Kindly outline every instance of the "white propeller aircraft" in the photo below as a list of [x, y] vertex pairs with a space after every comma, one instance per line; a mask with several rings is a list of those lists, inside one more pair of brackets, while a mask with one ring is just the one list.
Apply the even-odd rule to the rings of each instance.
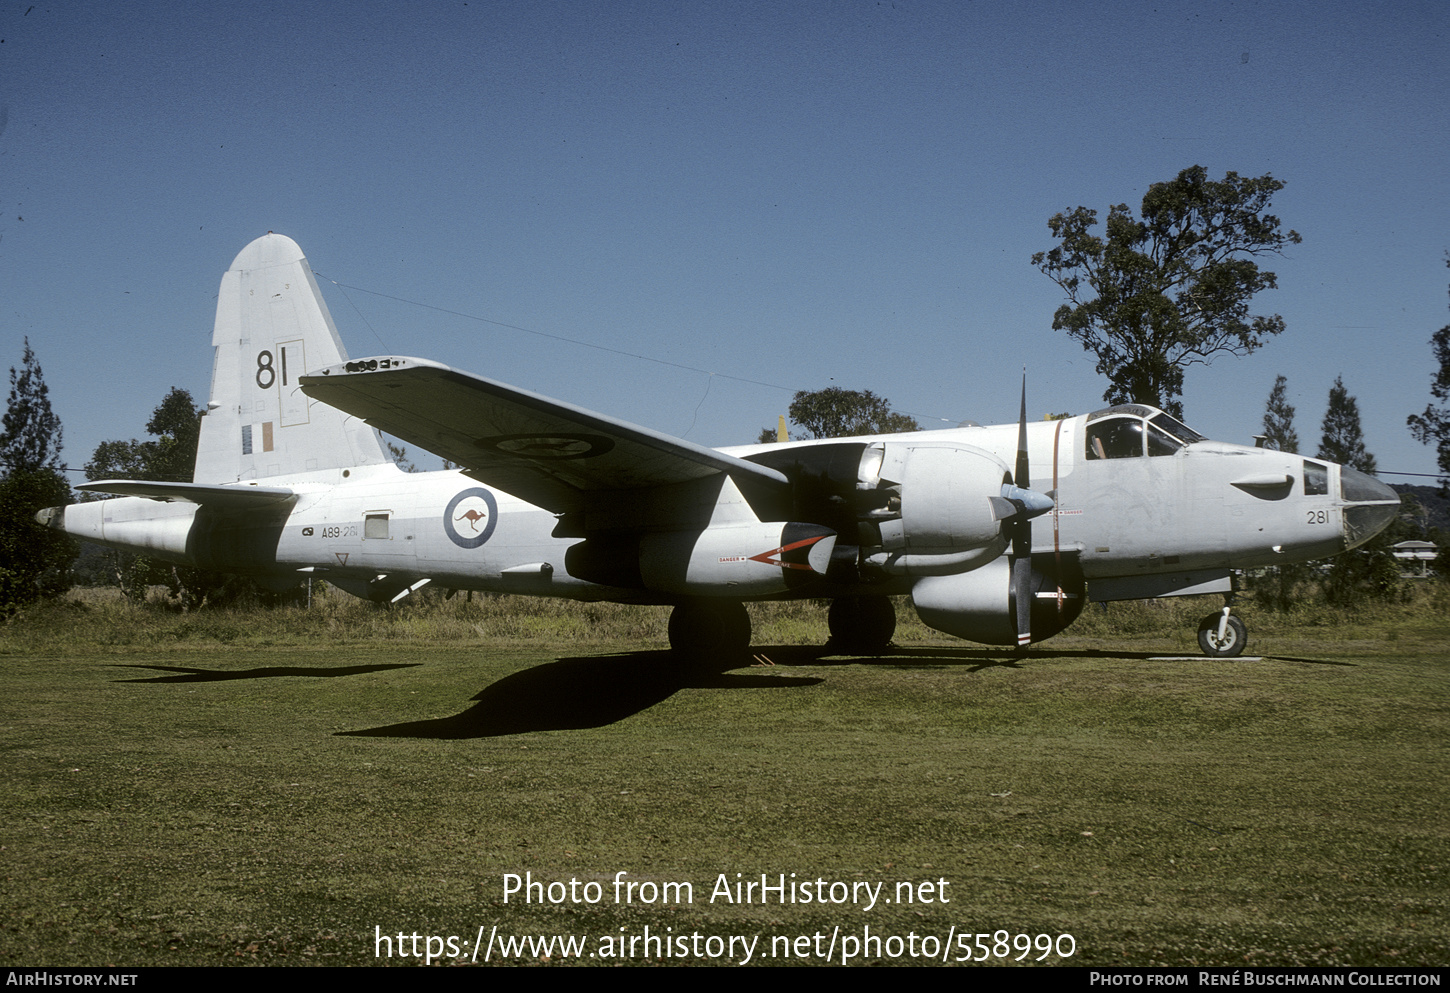
[[[78, 487], [119, 496], [41, 511], [38, 520], [87, 540], [209, 570], [243, 573], [281, 589], [312, 575], [372, 601], [395, 602], [424, 586], [672, 606], [670, 642], [678, 652], [738, 652], [751, 642], [745, 600], [828, 597], [832, 646], [861, 653], [883, 648], [895, 630], [891, 596], [909, 594], [924, 623], [980, 644], [1025, 646], [1064, 630], [1091, 601], [1232, 592], [1231, 570], [1323, 558], [1365, 542], [1394, 518], [1400, 501], [1385, 484], [1352, 468], [1281, 452], [1209, 441], [1158, 409], [1128, 404], [1062, 420], [1027, 424], [1025, 398], [1018, 424], [714, 450], [426, 360], [392, 356], [349, 360], [307, 262], [295, 241], [270, 233], [245, 247], [222, 278], [214, 335], [214, 373], [192, 482], [106, 480]], [[1200, 624], [1199, 643], [1211, 655], [1237, 656], [1245, 645], [1245, 627], [1227, 605]], [[458, 470], [404, 474], [386, 456], [378, 429], [455, 462]]]

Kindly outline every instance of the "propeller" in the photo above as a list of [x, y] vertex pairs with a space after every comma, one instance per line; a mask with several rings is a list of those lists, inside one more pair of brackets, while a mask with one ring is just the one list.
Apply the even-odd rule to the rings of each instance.
[[1052, 510], [1055, 505], [1055, 497], [1034, 491], [1030, 487], [1026, 413], [1026, 371], [1024, 367], [1019, 424], [1018, 447], [1012, 479], [1003, 481], [1000, 498], [991, 498], [997, 518], [1003, 522], [1011, 541], [1011, 598], [1016, 610], [1018, 651], [1024, 651], [1031, 640], [1032, 519]]
[[[1029, 465], [1027, 442], [1026, 371], [1024, 367], [1020, 409], [1018, 446], [1013, 479], [1013, 489], [1024, 496], [1036, 497], [1035, 501], [1021, 500], [1021, 506], [1012, 524], [1012, 595], [1016, 608], [1018, 652], [1024, 651], [1031, 640], [1031, 563], [1032, 535], [1031, 518], [1052, 509], [1052, 500], [1030, 490]], [[1004, 497], [1017, 504], [1017, 499], [1006, 494], [1004, 486]]]

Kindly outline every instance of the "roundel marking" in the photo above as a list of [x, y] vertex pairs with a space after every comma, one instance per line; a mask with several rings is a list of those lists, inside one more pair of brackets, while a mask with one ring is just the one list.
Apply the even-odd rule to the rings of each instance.
[[475, 487], [460, 492], [448, 503], [443, 516], [443, 528], [452, 542], [465, 549], [477, 548], [486, 542], [495, 530], [498, 514], [496, 500], [488, 490]]
[[478, 439], [474, 444], [481, 449], [491, 449], [501, 454], [534, 461], [547, 461], [585, 459], [605, 454], [614, 447], [614, 440], [603, 436], [590, 434], [551, 433], [547, 434], [515, 434]]

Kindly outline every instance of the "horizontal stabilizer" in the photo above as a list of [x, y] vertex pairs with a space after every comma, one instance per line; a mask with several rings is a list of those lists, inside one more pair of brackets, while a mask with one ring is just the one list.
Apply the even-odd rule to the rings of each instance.
[[469, 475], [558, 514], [583, 509], [593, 493], [684, 483], [723, 473], [735, 478], [784, 487], [788, 479], [776, 470], [643, 427], [426, 360], [398, 357], [377, 357], [338, 364], [300, 378], [301, 389], [310, 397], [366, 420], [372, 426], [447, 459], [465, 469]]
[[146, 498], [166, 502], [188, 502], [223, 511], [238, 511], [278, 504], [296, 495], [294, 491], [287, 488], [246, 485], [229, 485], [129, 480], [104, 480], [76, 485], [75, 489]]

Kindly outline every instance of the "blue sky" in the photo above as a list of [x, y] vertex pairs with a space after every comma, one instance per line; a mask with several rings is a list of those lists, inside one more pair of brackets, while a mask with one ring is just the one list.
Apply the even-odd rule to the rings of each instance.
[[[1189, 370], [1184, 400], [1188, 423], [1218, 439], [1248, 443], [1277, 374], [1287, 375], [1302, 447], [1312, 452], [1335, 376], [1359, 399], [1368, 444], [1385, 470], [1434, 472], [1433, 451], [1410, 438], [1404, 419], [1429, 403], [1430, 334], [1448, 322], [1450, 10], [1445, 4], [1172, 3], [1014, 4], [912, 2], [764, 3], [0, 3], [0, 368], [19, 362], [25, 335], [37, 350], [75, 467], [104, 439], [140, 436], [150, 412], [173, 385], [206, 396], [219, 276], [244, 244], [271, 229], [296, 239], [309, 256], [350, 353], [425, 356], [710, 445], [747, 444], [787, 406], [793, 389], [871, 388], [928, 425], [1015, 420], [1021, 367], [1029, 367], [1031, 416], [1103, 406], [1093, 358], [1050, 326], [1063, 295], [1029, 260], [1052, 245], [1047, 217], [1080, 204], [1105, 212], [1190, 165], [1284, 180], [1273, 211], [1305, 240], [1268, 264], [1280, 282], [1253, 310], [1284, 315], [1289, 330], [1255, 354]], [[541, 336], [588, 341], [626, 356]]]

